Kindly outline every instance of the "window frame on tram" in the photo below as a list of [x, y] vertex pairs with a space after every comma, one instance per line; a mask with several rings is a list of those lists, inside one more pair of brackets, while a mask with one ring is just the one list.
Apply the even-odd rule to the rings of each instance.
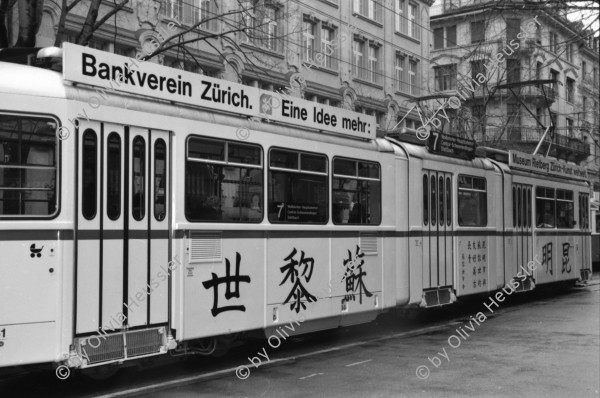
[[[273, 224], [307, 224], [326, 225], [329, 220], [330, 197], [329, 180], [329, 159], [327, 155], [319, 153], [279, 147], [270, 147], [268, 155], [268, 164], [267, 169], [268, 173], [267, 196], [268, 221]], [[303, 203], [297, 202], [293, 204], [294, 208], [290, 209], [289, 196], [297, 192], [305, 192], [300, 188], [295, 191], [290, 187], [294, 187], [302, 181], [305, 189], [310, 188], [312, 193], [320, 196], [320, 200]], [[320, 159], [324, 164], [324, 169], [310, 160], [316, 161]], [[303, 180], [301, 176], [314, 179], [309, 185]], [[283, 191], [279, 190], [279, 184], [283, 184]], [[281, 195], [285, 196], [285, 200], [278, 200]], [[322, 187], [314, 187], [318, 182]], [[298, 220], [287, 218], [296, 216]], [[321, 177], [323, 181], [316, 181]], [[294, 197], [291, 202], [296, 202]], [[305, 216], [305, 220], [299, 219]]]
[[[214, 223], [250, 223], [254, 224], [261, 223], [264, 219], [264, 151], [261, 145], [253, 143], [195, 135], [191, 135], [186, 139], [185, 194], [185, 218], [191, 222]], [[209, 180], [214, 180], [210, 188], [219, 192], [189, 191], [193, 188], [191, 167], [198, 167], [197, 173], [201, 179], [205, 177], [204, 171], [208, 172]], [[206, 149], [210, 149], [211, 144], [216, 151], [220, 148], [221, 152], [199, 152], [199, 156], [190, 156], [190, 147], [196, 142]], [[237, 187], [237, 195], [223, 195], [223, 184], [230, 184]], [[237, 173], [238, 178], [225, 182], [225, 172]], [[254, 203], [254, 196], [258, 196], [258, 203]], [[196, 196], [201, 196], [202, 201], [197, 200]], [[191, 200], [192, 193], [195, 200]]]
[[[462, 227], [486, 227], [488, 223], [487, 188], [487, 180], [485, 177], [462, 174], [459, 174], [457, 178], [457, 187], [458, 221], [458, 225]], [[474, 223], [466, 223], [463, 211], [465, 211], [467, 206], [463, 206], [463, 201], [467, 199], [475, 199], [477, 203], [478, 215], [479, 220], [475, 220]], [[477, 187], [474, 184], [475, 180], [483, 183], [483, 188]], [[469, 186], [465, 185], [469, 180], [470, 182]], [[466, 194], [470, 196], [470, 198], [465, 198]]]
[[[382, 204], [381, 163], [346, 157], [337, 156], [333, 158], [332, 187], [331, 191], [332, 201], [332, 222], [336, 225], [380, 225], [382, 220]], [[350, 174], [349, 164], [353, 164], [354, 171]], [[352, 185], [353, 181], [357, 185], [354, 189], [346, 185]], [[371, 175], [372, 170], [376, 171], [375, 175]], [[373, 201], [371, 196], [376, 196]], [[374, 195], [372, 189], [376, 189]], [[362, 193], [366, 188], [366, 193]], [[346, 166], [344, 171], [344, 162]]]
[[[574, 192], [571, 190], [560, 189], [556, 189], [556, 227], [564, 229], [573, 229], [575, 225], [574, 222], [575, 218], [574, 199]], [[564, 210], [566, 214], [563, 222], [561, 222], [563, 217], [561, 217], [559, 212]], [[565, 208], [561, 206], [568, 206]]]
[[[10, 150], [16, 145], [8, 143], [13, 137], [4, 137], [4, 133], [0, 129], [0, 148], [2, 155], [0, 162], [0, 170], [18, 169], [17, 186], [5, 186], [3, 182], [0, 186], [0, 219], [6, 220], [13, 219], [23, 220], [28, 219], [54, 219], [60, 214], [60, 194], [61, 170], [60, 166], [61, 152], [61, 140], [59, 136], [62, 128], [59, 120], [56, 116], [47, 114], [15, 113], [0, 112], [0, 122], [4, 119], [15, 119], [18, 128], [16, 142], [17, 150]], [[51, 164], [41, 163], [30, 163], [28, 159], [24, 161], [20, 158], [26, 148], [30, 156], [32, 148], [45, 149], [51, 148]], [[43, 122], [42, 129], [34, 125], [38, 129], [29, 133], [29, 141], [23, 140], [23, 124], [23, 120]], [[5, 198], [6, 192], [19, 195], [17, 204], [19, 211], [5, 214], [5, 201], [16, 200], [12, 198]], [[33, 181], [37, 184], [43, 184], [43, 186], [27, 186], [28, 173], [43, 173], [48, 171], [53, 172], [52, 180], [48, 181], [46, 176], [39, 175], [37, 180]], [[36, 208], [38, 203], [46, 203], [48, 207], [48, 212], [36, 214], [27, 210], [28, 204], [31, 209]], [[13, 164], [10, 152], [18, 152], [17, 164]], [[46, 198], [30, 198], [37, 193], [47, 192]], [[54, 138], [46, 143], [39, 138], [46, 136]], [[3, 181], [5, 176], [2, 170], [2, 177]]]
[[[556, 189], [548, 187], [540, 186], [536, 186], [536, 228], [542, 228], [547, 229], [552, 228], [556, 228]], [[552, 218], [551, 222], [544, 222], [544, 217], [548, 214], [546, 210], [546, 204], [550, 204], [552, 207], [551, 212]], [[553, 196], [549, 196], [549, 192], [551, 192]]]

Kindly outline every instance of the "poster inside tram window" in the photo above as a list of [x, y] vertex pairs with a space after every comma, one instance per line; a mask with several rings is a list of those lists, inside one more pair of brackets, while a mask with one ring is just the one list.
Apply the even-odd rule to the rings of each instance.
[[458, 241], [459, 285], [459, 292], [463, 295], [487, 291], [489, 282], [489, 266], [488, 245], [487, 238], [483, 237], [467, 237]]

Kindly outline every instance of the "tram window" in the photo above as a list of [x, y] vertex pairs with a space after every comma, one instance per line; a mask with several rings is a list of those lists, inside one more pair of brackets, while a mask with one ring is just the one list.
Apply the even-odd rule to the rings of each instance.
[[513, 208], [513, 227], [517, 228], [517, 208], [518, 210], [517, 203], [517, 191], [515, 186], [513, 186], [512, 191], [513, 202], [512, 200]]
[[107, 141], [107, 203], [106, 205], [108, 218], [112, 220], [116, 220], [120, 217], [121, 211], [121, 138], [117, 133], [113, 132], [109, 134]]
[[539, 228], [554, 228], [555, 224], [555, 190], [551, 188], [537, 187], [536, 190], [536, 226]]
[[144, 219], [145, 215], [145, 196], [146, 180], [145, 182], [146, 154], [145, 140], [140, 136], [136, 136], [133, 141], [133, 151], [132, 160], [133, 164], [132, 175], [132, 215], [135, 220], [140, 221]]
[[438, 194], [439, 200], [439, 223], [440, 227], [443, 227], [445, 223], [444, 212], [444, 179], [441, 175], [439, 178], [438, 190], [439, 196]]
[[[185, 209], [187, 220], [197, 222], [225, 222], [258, 223], [262, 221], [264, 212], [263, 199], [263, 172], [262, 151], [261, 147], [257, 145], [197, 137], [192, 137], [188, 140], [187, 149], [185, 196]], [[166, 199], [162, 207], [166, 208]]]
[[450, 226], [452, 221], [452, 209], [451, 202], [452, 204], [451, 198], [452, 194], [451, 185], [451, 181], [450, 177], [446, 177], [446, 204], [447, 208], [446, 213], [447, 222], [447, 226]]
[[423, 222], [426, 227], [428, 224], [428, 217], [429, 213], [428, 202], [429, 192], [428, 177], [425, 173], [425, 175], [423, 175]]
[[333, 223], [338, 224], [381, 224], [381, 195], [380, 164], [365, 161], [335, 158], [333, 162], [334, 166], [333, 185]]
[[531, 188], [527, 188], [527, 227], [530, 228], [531, 228], [532, 224], [532, 211], [531, 207], [532, 203], [531, 198]]
[[520, 229], [523, 226], [521, 218], [522, 208], [523, 210], [523, 204], [521, 200], [522, 198], [521, 191], [521, 187], [517, 187], [517, 225]]
[[487, 198], [486, 179], [484, 178], [459, 175], [458, 180], [458, 223], [462, 226], [487, 226]]
[[579, 223], [580, 229], [584, 229], [585, 227], [584, 217], [583, 213], [584, 205], [584, 197], [580, 192], [579, 197], [578, 203], [579, 207]]
[[93, 130], [89, 129], [84, 132], [82, 140], [82, 197], [81, 204], [83, 217], [89, 220], [95, 218], [97, 211], [97, 192], [98, 172], [97, 168], [98, 162], [98, 145], [96, 133]]
[[436, 202], [437, 204], [436, 195], [436, 179], [434, 175], [432, 175], [430, 179], [430, 193], [431, 197], [430, 201], [430, 205], [431, 215], [430, 213], [431, 226], [435, 226], [437, 221], [437, 209]]
[[154, 150], [154, 216], [157, 221], [164, 221], [166, 214], [166, 145], [164, 139], [159, 139], [155, 141]]
[[0, 216], [31, 216], [38, 217], [54, 215], [57, 209], [57, 192], [56, 188], [57, 168], [57, 154], [58, 142], [56, 131], [58, 124], [56, 120], [49, 118], [0, 114]]
[[326, 155], [314, 154], [278, 149], [271, 149], [269, 157], [268, 219], [271, 223], [316, 223], [323, 224], [328, 221], [328, 163]]
[[574, 206], [573, 191], [570, 191], [558, 189], [556, 191], [556, 204], [557, 226], [559, 228], [574, 228]]

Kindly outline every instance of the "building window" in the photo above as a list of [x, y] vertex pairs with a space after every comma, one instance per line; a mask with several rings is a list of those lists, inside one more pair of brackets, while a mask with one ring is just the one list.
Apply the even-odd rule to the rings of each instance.
[[485, 61], [481, 60], [476, 60], [478, 61], [471, 61], [471, 76], [472, 80], [477, 81], [477, 75], [479, 74], [483, 74], [481, 75], [486, 76], [486, 72], [484, 66]]
[[566, 85], [566, 98], [567, 102], [574, 103], [574, 96], [575, 82], [572, 78], [567, 78]]
[[378, 60], [379, 56], [379, 47], [373, 44], [369, 45], [368, 68], [368, 79], [372, 82], [376, 83], [380, 83], [379, 62]]
[[409, 86], [410, 94], [415, 95], [420, 95], [420, 88], [419, 81], [418, 68], [417, 61], [411, 59], [409, 62]]
[[331, 69], [333, 65], [333, 59], [332, 55], [334, 55], [334, 32], [332, 29], [321, 27], [321, 52], [323, 55], [322, 62], [322, 66]]
[[582, 119], [585, 120], [586, 120], [587, 108], [587, 99], [584, 95], [582, 98]]
[[379, 0], [354, 0], [353, 10], [355, 14], [359, 14], [370, 19], [381, 23], [383, 18], [382, 5]]
[[279, 43], [279, 28], [278, 23], [280, 16], [279, 8], [269, 5], [264, 5], [258, 0], [245, 0], [240, 2], [240, 6], [243, 11], [241, 14], [241, 22], [244, 32], [242, 35], [242, 41], [256, 45], [272, 51], [279, 51], [281, 46]]
[[587, 80], [587, 65], [585, 61], [582, 61], [582, 78], [584, 81]]
[[574, 133], [573, 126], [574, 128], [573, 119], [570, 118], [566, 118], [567, 130], [568, 136], [572, 138]]
[[457, 45], [456, 30], [456, 25], [450, 26], [443, 28], [438, 28], [434, 30], [434, 49], [439, 49], [444, 48], [453, 47]]
[[303, 31], [302, 31], [304, 47], [303, 56], [303, 61], [314, 62], [315, 58], [315, 45], [316, 23], [309, 21], [304, 20], [303, 25]]
[[439, 49], [444, 48], [444, 34], [445, 28], [437, 28], [433, 30], [434, 38], [434, 49]]
[[377, 225], [381, 223], [381, 188], [380, 165], [376, 163], [358, 160], [335, 158], [333, 162], [333, 202], [332, 206], [333, 212], [332, 218], [335, 224], [372, 224]]
[[185, 213], [188, 220], [194, 222], [231, 222], [254, 223], [261, 222], [263, 218], [263, 173], [262, 150], [259, 146], [250, 144], [198, 137], [189, 137], [187, 145], [187, 151], [185, 175]]
[[183, 25], [190, 26], [198, 25], [200, 28], [214, 31], [217, 30], [217, 22], [218, 18], [216, 18], [204, 23], [202, 21], [219, 14], [216, 2], [212, 0], [163, 0], [160, 5], [160, 15], [166, 18], [174, 20]]
[[329, 205], [328, 194], [328, 161], [325, 155], [278, 149], [271, 149], [269, 157], [268, 219], [273, 223], [310, 223], [323, 224], [327, 222]]
[[573, 45], [568, 43], [566, 45], [566, 57], [567, 61], [572, 62], [573, 62]]
[[485, 137], [486, 125], [487, 121], [486, 118], [485, 105], [475, 105], [471, 107], [471, 111], [473, 122], [473, 131], [476, 138], [482, 139]]
[[405, 0], [395, 0], [395, 30], [399, 32], [420, 41], [420, 32], [421, 24], [420, 13], [418, 4]]
[[484, 178], [459, 175], [458, 178], [458, 222], [460, 226], [487, 226], [487, 198], [486, 179]]
[[541, 80], [542, 72], [542, 66], [543, 66], [542, 62], [538, 62], [540, 61], [536, 62], [536, 80]]
[[454, 90], [457, 86], [457, 64], [448, 65], [435, 67], [434, 68], [435, 86], [435, 90], [438, 91]]
[[471, 22], [470, 26], [471, 28], [471, 43], [479, 43], [485, 41], [485, 21], [479, 21], [475, 22]]
[[536, 226], [539, 228], [554, 228], [555, 224], [555, 190], [552, 188], [536, 187]]
[[513, 83], [520, 82], [521, 80], [521, 70], [520, 59], [508, 59], [506, 60], [507, 66], [507, 83]]
[[337, 52], [335, 44], [336, 32], [336, 28], [325, 22], [306, 16], [303, 23], [302, 40], [302, 59], [310, 65], [324, 68], [333, 69], [337, 69]]
[[509, 141], [513, 142], [517, 142], [521, 141], [521, 119], [520, 104], [507, 104], [507, 136]]
[[593, 68], [593, 85], [596, 87], [598, 87], [598, 68], [594, 67], [596, 68]]
[[396, 90], [402, 92], [408, 92], [408, 83], [406, 67], [405, 60], [406, 62], [406, 57], [400, 53], [396, 53], [395, 62], [395, 76]]
[[558, 53], [558, 37], [556, 33], [554, 32], [550, 32], [549, 37], [549, 47], [550, 51], [555, 52], [553, 53]]
[[353, 42], [352, 50], [353, 52], [353, 76], [357, 78], [364, 78], [364, 69], [363, 65], [364, 61], [364, 55], [363, 57], [364, 52], [365, 42], [355, 39]]
[[554, 97], [558, 97], [558, 88], [559, 72], [554, 70], [551, 70], [550, 73], [550, 79], [554, 80], [553, 84], [552, 82], [551, 84], [552, 94]]
[[509, 42], [514, 39], [517, 43], [518, 42], [520, 41], [517, 35], [520, 31], [521, 21], [520, 19], [507, 19], [507, 24], [506, 41]]

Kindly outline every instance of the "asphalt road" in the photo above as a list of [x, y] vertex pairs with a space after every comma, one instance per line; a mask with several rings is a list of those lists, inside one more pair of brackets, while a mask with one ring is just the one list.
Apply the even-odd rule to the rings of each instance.
[[496, 306], [485, 296], [472, 299], [469, 303], [423, 312], [416, 318], [389, 313], [366, 325], [280, 340], [278, 348], [276, 340], [255, 340], [234, 348], [222, 358], [210, 359], [203, 357], [191, 360], [162, 358], [142, 370], [135, 368], [124, 369], [108, 381], [92, 382], [76, 374], [65, 381], [57, 380], [52, 372], [39, 372], [0, 380], [0, 397], [117, 397], [132, 396], [165, 397], [458, 397], [516, 396], [523, 397], [600, 397], [600, 280], [596, 277], [590, 286], [557, 291], [510, 295]]
[[523, 397], [599, 397], [600, 381], [600, 285], [594, 285], [557, 296], [546, 296], [533, 301], [522, 303], [491, 304], [490, 300], [482, 300], [478, 309], [476, 303], [472, 303], [473, 312], [431, 332], [411, 337], [397, 336], [351, 345], [343, 349], [308, 355], [276, 366], [253, 369], [247, 379], [241, 380], [232, 374], [215, 379], [143, 394], [148, 397], [305, 397]]

